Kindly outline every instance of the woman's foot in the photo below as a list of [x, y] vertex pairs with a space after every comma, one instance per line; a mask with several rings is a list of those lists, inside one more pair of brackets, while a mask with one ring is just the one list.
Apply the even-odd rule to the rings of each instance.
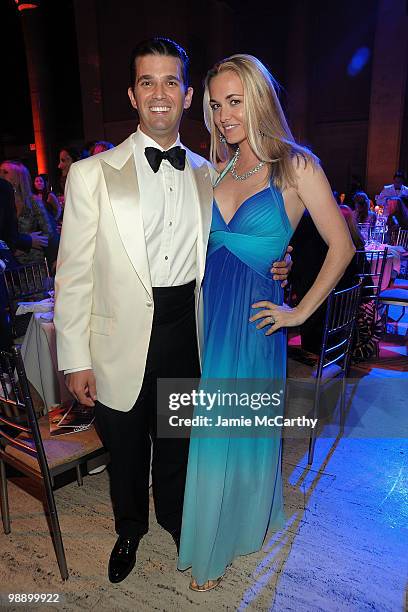
[[192, 590], [200, 592], [208, 591], [217, 587], [220, 583], [224, 575], [221, 576], [215, 580], [210, 580], [206, 581], [203, 585], [199, 585], [194, 578], [191, 580], [190, 585], [189, 585]]

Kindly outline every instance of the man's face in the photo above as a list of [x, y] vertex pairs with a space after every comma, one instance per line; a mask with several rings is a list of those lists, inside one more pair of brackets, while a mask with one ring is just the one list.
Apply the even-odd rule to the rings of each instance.
[[402, 186], [403, 182], [401, 177], [395, 177], [394, 180], [394, 188], [398, 190], [400, 190]]
[[73, 162], [72, 158], [67, 151], [63, 150], [61, 150], [59, 156], [59, 162], [58, 167], [61, 171], [62, 176], [67, 176], [70, 167]]
[[181, 61], [176, 57], [157, 55], [147, 55], [136, 59], [136, 78], [134, 91], [130, 87], [128, 93], [132, 106], [138, 111], [141, 130], [160, 144], [164, 143], [170, 145], [176, 139], [183, 111], [190, 107], [193, 91], [191, 87], [185, 91], [182, 75]]

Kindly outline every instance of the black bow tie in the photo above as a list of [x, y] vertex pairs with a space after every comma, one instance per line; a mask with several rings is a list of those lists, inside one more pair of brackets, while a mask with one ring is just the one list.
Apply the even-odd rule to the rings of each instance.
[[160, 167], [160, 165], [163, 159], [168, 160], [175, 169], [180, 170], [184, 170], [185, 164], [186, 151], [179, 146], [176, 146], [166, 151], [162, 151], [154, 147], [145, 147], [145, 155], [154, 173], [157, 173]]

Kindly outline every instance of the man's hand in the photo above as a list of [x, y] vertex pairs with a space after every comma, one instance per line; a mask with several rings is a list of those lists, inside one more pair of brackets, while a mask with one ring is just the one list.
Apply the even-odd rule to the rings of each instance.
[[95, 405], [94, 399], [95, 401], [97, 399], [96, 388], [96, 380], [92, 369], [89, 369], [67, 374], [65, 379], [66, 385], [71, 394], [75, 397], [80, 404], [91, 407]]
[[281, 286], [284, 287], [288, 284], [287, 278], [290, 273], [293, 263], [290, 254], [293, 250], [293, 246], [288, 246], [285, 257], [283, 261], [274, 262], [270, 271], [273, 275], [273, 280], [282, 280]]
[[32, 241], [32, 248], [39, 249], [40, 249], [44, 248], [48, 246], [48, 236], [45, 235], [38, 231], [37, 232], [33, 232], [30, 234]]

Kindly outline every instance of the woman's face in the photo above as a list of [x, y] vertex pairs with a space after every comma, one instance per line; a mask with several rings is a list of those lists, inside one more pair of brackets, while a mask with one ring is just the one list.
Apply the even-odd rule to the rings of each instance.
[[45, 189], [45, 185], [43, 177], [39, 176], [37, 176], [34, 181], [34, 186], [38, 191], [42, 191]]
[[70, 167], [73, 162], [72, 158], [67, 151], [63, 150], [62, 150], [59, 155], [59, 162], [58, 167], [61, 171], [62, 176], [67, 176]]
[[7, 162], [3, 162], [0, 166], [0, 177], [6, 180], [12, 184], [15, 189], [18, 184], [18, 180], [16, 168], [13, 164]]
[[219, 131], [225, 138], [228, 144], [240, 144], [247, 138], [244, 117], [244, 94], [242, 82], [238, 75], [234, 72], [229, 70], [225, 70], [213, 77], [209, 83], [210, 103], [215, 124]]

